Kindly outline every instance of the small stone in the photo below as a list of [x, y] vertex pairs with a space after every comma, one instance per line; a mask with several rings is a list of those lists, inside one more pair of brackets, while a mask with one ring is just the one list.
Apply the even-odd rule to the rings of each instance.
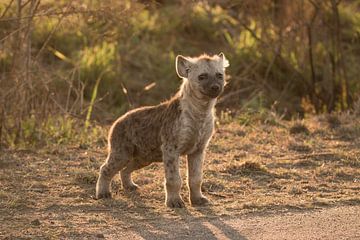
[[96, 238], [102, 238], [102, 239], [106, 237], [103, 235], [105, 234], [100, 233], [96, 234]]
[[85, 150], [89, 148], [89, 145], [84, 143], [80, 143], [82, 144], [79, 144], [79, 149]]
[[31, 224], [35, 226], [40, 226], [41, 224], [40, 220], [38, 219], [36, 219], [32, 221]]
[[310, 133], [309, 129], [302, 123], [298, 122], [296, 122], [289, 130], [290, 134], [300, 134], [302, 133], [306, 135], [309, 135]]
[[238, 130], [237, 132], [236, 130], [236, 135], [240, 137], [242, 137], [246, 136], [246, 132], [242, 130]]
[[214, 164], [220, 164], [222, 162], [218, 159], [215, 159], [211, 162]]

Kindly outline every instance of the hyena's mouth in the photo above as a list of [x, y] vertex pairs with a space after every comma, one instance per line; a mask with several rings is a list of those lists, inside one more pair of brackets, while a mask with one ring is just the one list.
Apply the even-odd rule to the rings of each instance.
[[223, 92], [220, 90], [215, 92], [213, 91], [200, 91], [201, 93], [202, 94], [208, 97], [212, 98], [216, 98]]

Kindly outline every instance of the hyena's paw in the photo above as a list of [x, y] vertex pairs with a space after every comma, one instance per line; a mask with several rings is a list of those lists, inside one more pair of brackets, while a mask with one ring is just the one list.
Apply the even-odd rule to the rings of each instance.
[[123, 185], [124, 190], [129, 191], [136, 191], [140, 188], [139, 187], [137, 184], [133, 183], [128, 185]]
[[108, 199], [112, 197], [111, 193], [109, 192], [101, 192], [101, 193], [99, 192], [97, 193], [96, 194], [96, 199]]
[[194, 206], [201, 206], [210, 205], [210, 201], [204, 196], [200, 196], [202, 197], [195, 198], [191, 198], [191, 205]]
[[178, 197], [176, 198], [170, 198], [166, 200], [166, 206], [172, 208], [183, 208], [185, 207], [185, 203], [184, 202], [181, 198], [182, 197]]

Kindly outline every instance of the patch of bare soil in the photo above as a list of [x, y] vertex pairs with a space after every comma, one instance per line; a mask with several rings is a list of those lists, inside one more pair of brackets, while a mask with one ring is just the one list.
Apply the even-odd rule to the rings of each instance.
[[[121, 188], [118, 176], [113, 183], [112, 187], [114, 198], [110, 200], [93, 200], [97, 173], [106, 156], [106, 146], [58, 146], [52, 149], [26, 150], [4, 150], [0, 156], [0, 237], [7, 239], [56, 239], [60, 238], [77, 239], [91, 239], [131, 237], [130, 233], [138, 238], [157, 239], [175, 236], [179, 239], [193, 238], [214, 238], [247, 239], [247, 236], [260, 236], [252, 239], [269, 239], [253, 233], [251, 229], [267, 232], [255, 222], [268, 221], [269, 229], [287, 230], [286, 225], [270, 225], [274, 221], [271, 216], [281, 219], [288, 213], [299, 212], [308, 216], [317, 209], [337, 209], [341, 206], [346, 206], [342, 212], [353, 207], [359, 213], [360, 197], [360, 120], [352, 116], [339, 117], [335, 127], [325, 118], [314, 118], [303, 121], [307, 131], [290, 130], [293, 124], [284, 122], [278, 125], [250, 125], [245, 127], [233, 122], [219, 127], [210, 145], [205, 164], [203, 190], [213, 203], [210, 207], [194, 208], [188, 205], [186, 209], [171, 210], [164, 207], [163, 172], [161, 164], [155, 164], [140, 170], [134, 174], [134, 180], [142, 188], [136, 193], [126, 193]], [[295, 217], [287, 219], [291, 228], [308, 226], [308, 220], [299, 220]], [[336, 224], [347, 227], [347, 217], [343, 217]], [[182, 193], [185, 200], [188, 204], [187, 191], [185, 181]], [[185, 179], [185, 164], [183, 160], [182, 172]]]

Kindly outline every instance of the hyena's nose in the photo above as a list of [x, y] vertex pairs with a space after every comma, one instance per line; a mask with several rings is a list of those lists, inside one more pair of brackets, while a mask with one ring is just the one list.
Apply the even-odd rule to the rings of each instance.
[[220, 90], [220, 86], [221, 85], [215, 84], [211, 86], [211, 90], [214, 92], [218, 92]]

